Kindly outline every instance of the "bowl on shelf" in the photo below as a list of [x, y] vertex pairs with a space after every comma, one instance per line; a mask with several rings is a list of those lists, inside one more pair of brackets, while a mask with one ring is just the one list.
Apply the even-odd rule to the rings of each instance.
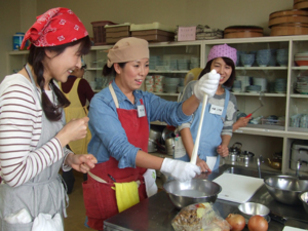
[[273, 176], [268, 176], [264, 178], [264, 182], [267, 189], [270, 194], [275, 200], [285, 204], [292, 205], [296, 205], [301, 203], [299, 196], [301, 193], [308, 190], [308, 180], [301, 180], [297, 178], [299, 177], [287, 175], [275, 175]]
[[253, 64], [255, 60], [255, 54], [241, 54], [240, 56], [242, 65], [245, 67], [251, 67]]
[[297, 66], [308, 66], [308, 52], [301, 52], [296, 54], [295, 53], [294, 60]]
[[258, 50], [256, 54], [256, 60], [257, 64], [261, 67], [266, 67], [269, 63], [271, 56], [271, 50], [269, 49], [261, 49], [263, 50]]
[[288, 49], [277, 49], [276, 56], [277, 63], [281, 66], [287, 66], [288, 62]]
[[218, 194], [222, 191], [222, 187], [218, 184], [214, 182], [209, 181], [205, 179], [200, 179], [196, 178], [189, 181], [182, 182], [174, 180], [168, 182], [163, 185], [163, 187], [172, 203], [176, 208], [180, 209], [191, 204], [203, 202], [210, 202], [214, 203], [216, 201]]

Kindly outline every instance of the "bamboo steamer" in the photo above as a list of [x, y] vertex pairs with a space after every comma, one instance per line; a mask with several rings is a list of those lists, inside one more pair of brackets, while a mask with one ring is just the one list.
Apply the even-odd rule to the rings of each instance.
[[280, 11], [274, 12], [269, 15], [269, 24], [268, 24], [270, 28], [275, 25], [277, 25], [287, 23], [308, 23], [308, 11], [293, 9], [294, 10], [290, 10]]
[[296, 35], [307, 35], [308, 33], [308, 23], [284, 23], [286, 24], [282, 24], [276, 25], [271, 27], [271, 31], [270, 36], [277, 36]]
[[297, 35], [303, 35], [308, 34], [308, 11], [302, 10], [293, 9], [291, 10], [277, 11], [270, 14], [269, 17], [269, 28], [271, 28], [271, 36]]
[[308, 10], [308, 0], [294, 0], [293, 8], [296, 9], [301, 9]]
[[263, 35], [263, 29], [262, 27], [254, 26], [231, 26], [224, 29], [224, 38], [240, 38], [257, 37], [262, 37]]

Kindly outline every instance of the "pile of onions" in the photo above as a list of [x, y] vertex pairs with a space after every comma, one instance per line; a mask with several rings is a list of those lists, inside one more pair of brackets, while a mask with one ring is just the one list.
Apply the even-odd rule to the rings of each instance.
[[255, 215], [251, 217], [248, 222], [248, 227], [249, 231], [267, 231], [268, 229], [268, 224], [267, 220], [263, 217], [259, 215]]
[[245, 218], [242, 215], [238, 214], [231, 214], [233, 213], [229, 214], [227, 218], [225, 220], [230, 224], [232, 228], [231, 227], [231, 231], [239, 231], [243, 230], [246, 224]]

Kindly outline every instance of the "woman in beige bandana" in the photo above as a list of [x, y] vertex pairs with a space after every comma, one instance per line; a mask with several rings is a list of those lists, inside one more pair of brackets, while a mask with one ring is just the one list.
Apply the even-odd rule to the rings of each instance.
[[[104, 89], [93, 97], [90, 104], [89, 115], [90, 120], [89, 125], [92, 137], [88, 147], [88, 152], [93, 154], [98, 160], [96, 167], [89, 172], [88, 181], [83, 184], [84, 192], [84, 198], [88, 220], [87, 224], [92, 228], [102, 230], [104, 220], [156, 193], [157, 189], [155, 182], [155, 170], [159, 170], [166, 175], [181, 181], [189, 180], [200, 173], [200, 169], [195, 165], [167, 158], [156, 157], [147, 153], [147, 149], [149, 134], [150, 122], [158, 120], [176, 126], [191, 119], [191, 115], [198, 107], [205, 93], [211, 97], [215, 92], [220, 78], [218, 74], [207, 75], [203, 77], [194, 90], [194, 95], [183, 103], [169, 102], [151, 93], [139, 90], [149, 71], [149, 53], [148, 42], [142, 39], [131, 37], [119, 40], [108, 52], [108, 61], [103, 70], [104, 76], [111, 75], [116, 76], [108, 87]], [[125, 199], [130, 192], [132, 200]], [[125, 194], [120, 193], [124, 188]], [[126, 204], [122, 201], [129, 202]]]

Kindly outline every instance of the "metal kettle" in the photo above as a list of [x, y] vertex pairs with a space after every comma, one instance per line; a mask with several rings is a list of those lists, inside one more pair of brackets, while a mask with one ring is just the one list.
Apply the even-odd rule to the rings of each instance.
[[233, 146], [229, 148], [229, 155], [237, 155], [241, 154], [241, 150], [242, 144], [240, 142], [236, 142], [232, 145]]

